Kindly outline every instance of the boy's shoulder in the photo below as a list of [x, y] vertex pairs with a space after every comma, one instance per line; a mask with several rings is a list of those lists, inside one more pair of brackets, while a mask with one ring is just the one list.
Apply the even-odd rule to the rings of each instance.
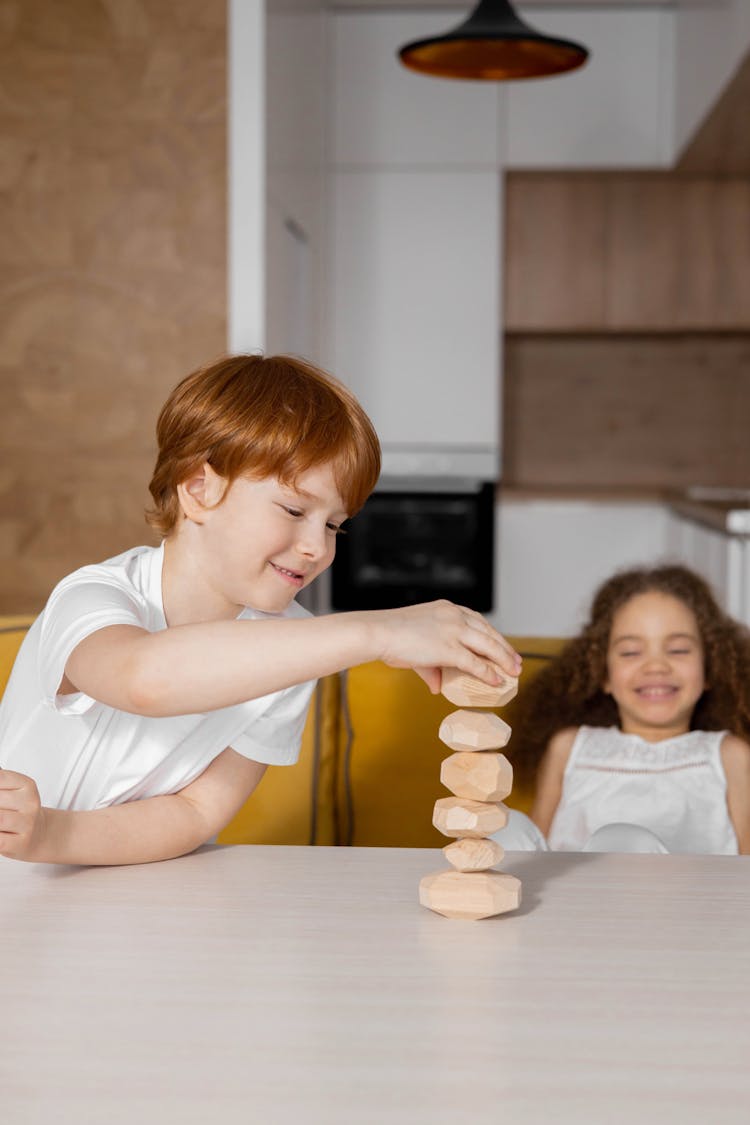
[[163, 561], [163, 546], [155, 547], [143, 545], [131, 548], [115, 556], [96, 563], [86, 564], [62, 578], [50, 593], [43, 616], [48, 617], [62, 601], [69, 603], [85, 604], [88, 591], [95, 601], [103, 598], [108, 601], [109, 597], [122, 598], [143, 608], [150, 606], [157, 610], [161, 608], [161, 577]]

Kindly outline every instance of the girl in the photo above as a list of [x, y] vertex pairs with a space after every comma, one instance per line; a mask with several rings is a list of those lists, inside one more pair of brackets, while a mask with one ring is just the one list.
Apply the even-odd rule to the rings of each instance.
[[750, 638], [746, 630], [721, 612], [705, 582], [682, 565], [620, 572], [603, 585], [594, 598], [589, 624], [535, 680], [525, 695], [524, 716], [519, 724], [519, 773], [537, 773], [536, 797], [531, 812], [532, 823], [518, 812], [496, 837], [507, 848], [578, 851], [640, 851], [728, 854], [750, 854]]

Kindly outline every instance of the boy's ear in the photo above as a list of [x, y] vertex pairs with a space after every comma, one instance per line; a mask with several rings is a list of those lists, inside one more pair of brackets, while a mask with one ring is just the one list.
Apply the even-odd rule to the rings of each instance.
[[177, 486], [177, 494], [184, 516], [196, 524], [204, 524], [206, 512], [216, 506], [222, 498], [226, 490], [227, 483], [225, 479], [215, 472], [206, 461], [193, 475]]

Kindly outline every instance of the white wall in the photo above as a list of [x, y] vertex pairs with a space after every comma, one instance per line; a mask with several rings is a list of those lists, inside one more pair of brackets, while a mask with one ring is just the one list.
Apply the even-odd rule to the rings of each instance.
[[587, 168], [670, 167], [674, 153], [674, 9], [655, 3], [653, 7], [628, 8], [626, 1], [620, 6], [598, 9], [573, 5], [518, 9], [531, 26], [547, 34], [582, 43], [591, 53], [583, 68], [546, 79], [512, 82], [499, 86], [505, 97], [504, 162], [508, 168], [548, 169]]
[[326, 174], [325, 157], [326, 115], [326, 17], [322, 0], [229, 0], [229, 112], [228, 150], [229, 176], [228, 251], [229, 255], [228, 350], [297, 351], [318, 360], [321, 349], [323, 250], [325, 239]]
[[265, 0], [228, 0], [228, 342], [228, 350], [235, 352], [252, 350], [265, 345], [265, 198], [266, 164], [265, 151]]
[[266, 155], [267, 161], [265, 230], [266, 244], [265, 279], [266, 296], [265, 347], [268, 353], [290, 351], [320, 363], [322, 350], [323, 291], [327, 176], [326, 162], [327, 24], [322, 0], [267, 0], [266, 69]]

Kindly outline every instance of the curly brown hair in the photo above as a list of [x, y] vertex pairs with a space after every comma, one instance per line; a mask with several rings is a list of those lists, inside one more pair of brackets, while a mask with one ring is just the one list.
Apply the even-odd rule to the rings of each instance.
[[514, 741], [514, 768], [519, 778], [531, 783], [551, 736], [564, 728], [582, 725], [607, 727], [620, 725], [616, 701], [602, 689], [607, 670], [607, 653], [614, 614], [634, 596], [654, 591], [674, 596], [694, 613], [703, 645], [706, 688], [694, 708], [690, 729], [727, 730], [750, 741], [750, 633], [720, 609], [708, 584], [690, 569], [676, 564], [651, 568], [640, 568], [619, 572], [603, 584], [594, 596], [587, 625], [535, 678], [522, 695]]

